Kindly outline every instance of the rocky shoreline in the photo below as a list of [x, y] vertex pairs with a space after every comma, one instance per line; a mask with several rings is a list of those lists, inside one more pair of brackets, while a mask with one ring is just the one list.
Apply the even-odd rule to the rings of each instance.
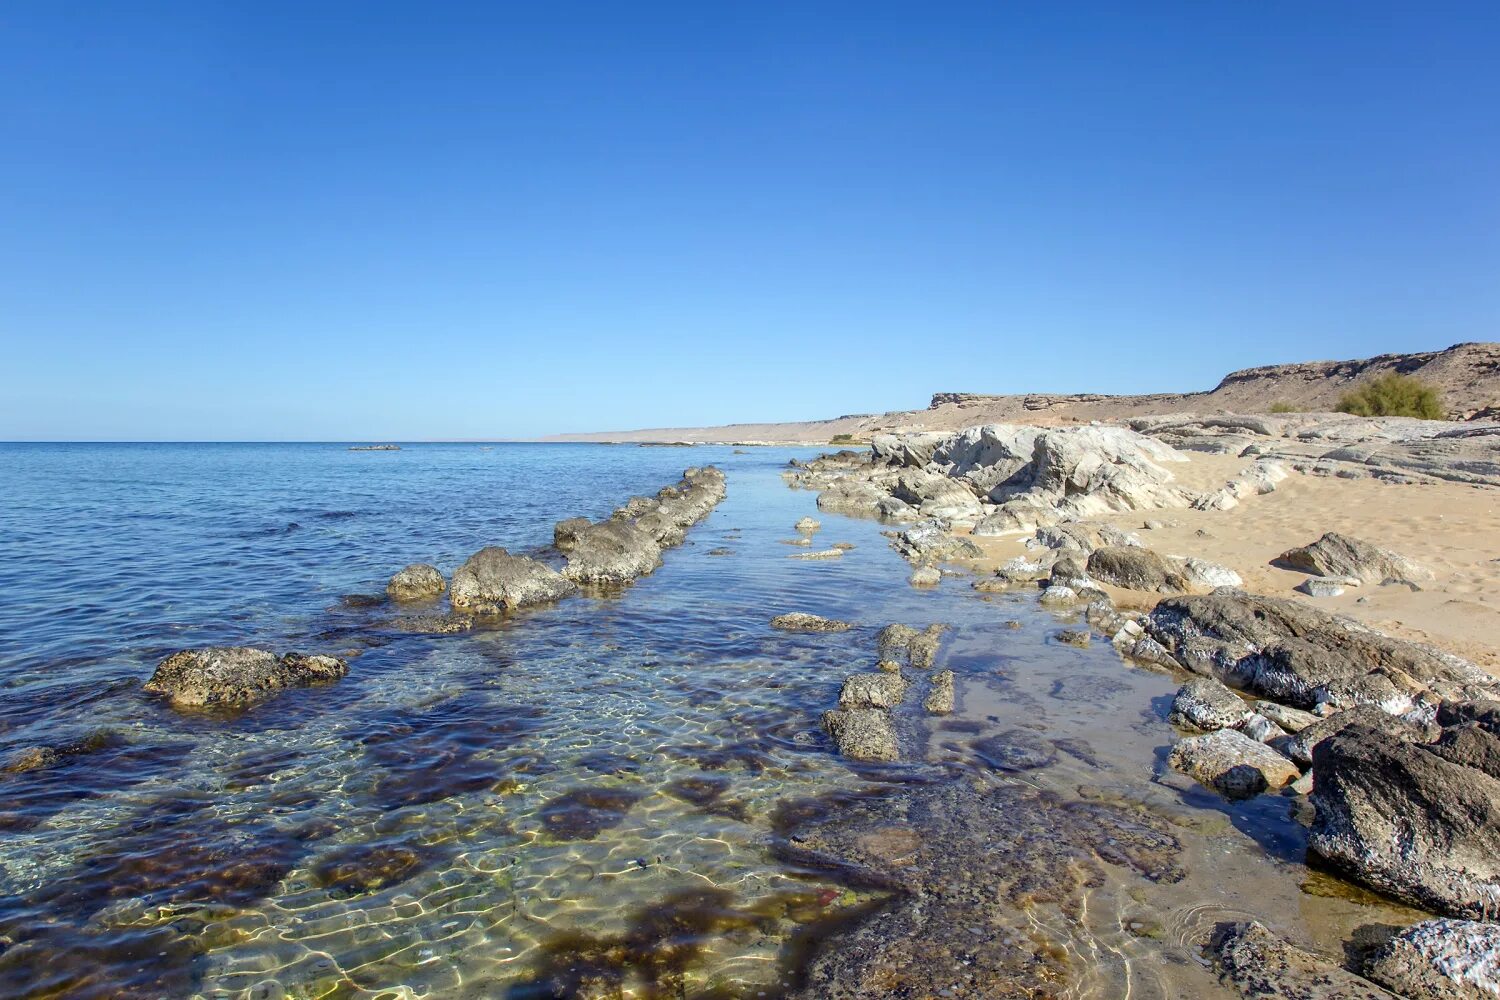
[[[784, 476], [792, 488], [817, 490], [819, 509], [886, 521], [893, 547], [921, 572], [971, 574], [976, 591], [1034, 589], [1041, 606], [1087, 625], [1076, 641], [1099, 635], [1137, 666], [1186, 676], [1169, 718], [1180, 734], [1165, 762], [1230, 801], [1277, 793], [1303, 799], [1311, 813], [1309, 859], [1375, 892], [1445, 918], [1412, 925], [1353, 962], [1312, 955], [1253, 923], [1225, 925], [1205, 945], [1227, 983], [1253, 997], [1500, 996], [1500, 925], [1486, 922], [1500, 913], [1500, 681], [1471, 662], [1430, 645], [1390, 636], [1299, 600], [1249, 593], [1235, 571], [1188, 554], [1161, 555], [1137, 535], [1096, 521], [1102, 515], [1182, 509], [1225, 510], [1275, 491], [1291, 471], [1344, 478], [1373, 477], [1401, 485], [1438, 481], [1500, 485], [1500, 427], [1302, 416], [1258, 418], [1143, 418], [1122, 426], [1051, 428], [991, 425], [956, 432], [876, 436], [869, 451], [846, 450], [791, 465]], [[894, 761], [900, 756], [889, 714], [904, 700], [912, 678], [897, 663], [851, 677], [824, 722], [843, 754], [859, 761]], [[1280, 556], [1279, 564], [1308, 574], [1309, 594], [1335, 587], [1419, 586], [1432, 575], [1408, 556], [1333, 532]], [[1242, 471], [1213, 490], [1187, 490], [1171, 474], [1184, 449], [1242, 457]], [[819, 996], [897, 995], [848, 989], [870, 970], [845, 956], [820, 962]], [[1024, 538], [1030, 555], [987, 570], [976, 536]], [[852, 863], [846, 834], [866, 822], [857, 804], [821, 826], [842, 831], [831, 849], [842, 863]], [[1151, 595], [1149, 612], [1118, 608], [1106, 588]], [[899, 908], [877, 918], [899, 934]], [[874, 942], [881, 935], [867, 927], [851, 940]], [[889, 974], [889, 964], [870, 955], [866, 960]]]

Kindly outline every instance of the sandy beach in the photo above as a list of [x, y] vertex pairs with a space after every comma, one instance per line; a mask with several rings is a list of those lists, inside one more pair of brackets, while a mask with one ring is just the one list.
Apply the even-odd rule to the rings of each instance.
[[[1095, 520], [1135, 533], [1145, 545], [1165, 555], [1196, 556], [1238, 571], [1250, 592], [1296, 599], [1355, 619], [1386, 632], [1430, 643], [1500, 673], [1500, 490], [1450, 483], [1392, 483], [1293, 473], [1271, 493], [1247, 499], [1232, 510], [1174, 510], [1143, 517], [1137, 512], [1109, 514]], [[1349, 587], [1338, 597], [1311, 598], [1294, 589], [1307, 575], [1271, 564], [1283, 552], [1314, 541], [1328, 530], [1354, 536], [1417, 559], [1437, 575], [1418, 592], [1402, 585]], [[1188, 461], [1170, 468], [1182, 485], [1207, 492], [1234, 476], [1246, 463], [1238, 457], [1186, 453]], [[1013, 558], [1030, 554], [1020, 533], [1009, 537], [974, 537], [990, 558], [975, 563], [976, 570], [988, 571]], [[1121, 606], [1150, 609], [1161, 596], [1102, 585]], [[1147, 519], [1161, 521], [1161, 528], [1143, 530]]]

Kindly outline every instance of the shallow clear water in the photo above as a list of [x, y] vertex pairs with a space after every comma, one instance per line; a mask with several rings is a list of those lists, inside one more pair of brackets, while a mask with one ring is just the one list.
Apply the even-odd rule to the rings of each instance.
[[[1034, 784], [1071, 801], [1124, 800], [1162, 815], [1177, 829], [1184, 878], [1162, 885], [1121, 870], [1088, 890], [1082, 912], [1019, 907], [1007, 919], [1068, 959], [1058, 996], [1213, 995], [1193, 942], [1216, 919], [1249, 912], [1330, 950], [1357, 923], [1402, 915], [1332, 888], [1309, 894], [1294, 803], [1278, 796], [1235, 807], [1160, 771], [1166, 699], [1178, 681], [1128, 667], [1108, 648], [1077, 650], [1048, 640], [1058, 623], [1024, 595], [979, 596], [962, 579], [917, 592], [876, 524], [824, 514], [818, 544], [855, 543], [838, 561], [789, 560], [793, 521], [816, 508], [778, 476], [793, 450], [552, 445], [413, 445], [392, 453], [310, 445], [6, 445], [0, 549], [0, 759], [26, 747], [92, 739], [94, 749], [48, 768], [0, 777], [0, 976], [18, 996], [548, 996], [586, 989], [577, 967], [623, 968], [629, 995], [772, 996], [792, 980], [802, 947], [870, 898], [836, 876], [780, 860], [772, 816], [784, 801], [936, 772]], [[467, 635], [424, 638], [384, 630], [389, 608], [349, 606], [345, 594], [379, 594], [389, 573], [412, 561], [435, 561], [446, 573], [483, 544], [540, 550], [562, 516], [601, 516], [626, 499], [676, 481], [684, 465], [711, 463], [728, 472], [728, 499], [653, 573], [611, 598], [577, 597]], [[817, 727], [845, 675], [874, 666], [874, 632], [891, 621], [954, 623], [943, 658], [960, 676], [961, 712], [940, 727], [907, 712], [901, 721], [918, 763], [876, 771], [840, 761]], [[330, 687], [286, 693], [234, 718], [183, 715], [139, 690], [157, 660], [175, 648], [237, 643], [351, 655], [350, 676]], [[1018, 726], [1090, 748], [1018, 777], [988, 771], [972, 743]], [[852, 619], [861, 627], [839, 635], [789, 635], [768, 629], [770, 617], [793, 609]]]

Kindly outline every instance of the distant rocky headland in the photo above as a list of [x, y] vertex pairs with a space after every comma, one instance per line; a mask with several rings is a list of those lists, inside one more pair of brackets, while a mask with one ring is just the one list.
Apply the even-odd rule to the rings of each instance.
[[556, 435], [547, 440], [568, 441], [742, 443], [823, 443], [846, 440], [867, 443], [875, 434], [957, 430], [968, 426], [1003, 422], [1052, 425], [1170, 414], [1266, 413], [1275, 410], [1325, 412], [1333, 410], [1341, 395], [1391, 373], [1418, 377], [1440, 391], [1454, 420], [1490, 419], [1500, 416], [1500, 343], [1462, 343], [1440, 351], [1385, 355], [1348, 361], [1318, 361], [1256, 367], [1227, 374], [1212, 391], [1134, 395], [1109, 395], [1082, 393], [993, 395], [961, 392], [937, 392], [926, 409], [840, 416], [825, 420], [785, 423], [751, 423], [691, 428], [665, 428]]

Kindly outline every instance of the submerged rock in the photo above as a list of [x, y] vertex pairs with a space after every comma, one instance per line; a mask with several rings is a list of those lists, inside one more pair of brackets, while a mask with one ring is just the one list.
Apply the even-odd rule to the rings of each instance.
[[1439, 919], [1416, 924], [1395, 935], [1365, 964], [1366, 975], [1413, 1000], [1493, 1000], [1500, 995], [1500, 925], [1465, 920]]
[[1248, 998], [1265, 998], [1269, 1000], [1401, 1000], [1397, 996], [1341, 967], [1334, 961], [1322, 958], [1286, 942], [1257, 921], [1219, 924], [1208, 946], [1224, 979]]
[[1316, 810], [1308, 847], [1352, 879], [1413, 905], [1451, 916], [1484, 919], [1500, 905], [1500, 779], [1446, 760], [1429, 750], [1367, 726], [1353, 725], [1314, 745], [1312, 755], [1316, 783], [1310, 799]]
[[1222, 728], [1206, 735], [1182, 740], [1173, 747], [1168, 757], [1169, 765], [1230, 799], [1250, 798], [1269, 790], [1282, 788], [1300, 777], [1300, 772], [1291, 761], [1266, 746], [1237, 731]]
[[823, 717], [823, 724], [844, 756], [864, 761], [895, 761], [899, 759], [899, 748], [893, 724], [888, 712], [879, 708], [851, 708], [827, 711]]
[[279, 657], [269, 651], [248, 647], [216, 647], [175, 653], [162, 661], [144, 687], [148, 691], [166, 696], [174, 705], [196, 707], [244, 705], [288, 688], [303, 687], [339, 679], [348, 673], [346, 661], [330, 656], [289, 653]]
[[805, 560], [820, 560], [835, 559], [840, 557], [844, 554], [844, 550], [840, 548], [832, 548], [828, 549], [804, 553], [794, 553], [787, 558]]
[[432, 598], [442, 593], [446, 588], [446, 583], [442, 574], [436, 567], [429, 564], [414, 563], [404, 568], [392, 576], [386, 587], [386, 591], [390, 598], [397, 601], [412, 601]]
[[793, 612], [774, 617], [770, 622], [771, 627], [785, 631], [808, 632], [844, 632], [854, 627], [851, 623], [802, 612]]
[[1339, 533], [1328, 532], [1315, 542], [1289, 550], [1278, 557], [1274, 563], [1318, 577], [1341, 579], [1350, 578], [1366, 583], [1377, 584], [1391, 582], [1413, 584], [1433, 580], [1434, 573], [1407, 557]]
[[450, 601], [454, 607], [482, 614], [496, 614], [528, 606], [555, 601], [576, 591], [576, 584], [537, 560], [508, 553], [504, 548], [490, 546], [473, 555], [454, 573], [450, 590]]

